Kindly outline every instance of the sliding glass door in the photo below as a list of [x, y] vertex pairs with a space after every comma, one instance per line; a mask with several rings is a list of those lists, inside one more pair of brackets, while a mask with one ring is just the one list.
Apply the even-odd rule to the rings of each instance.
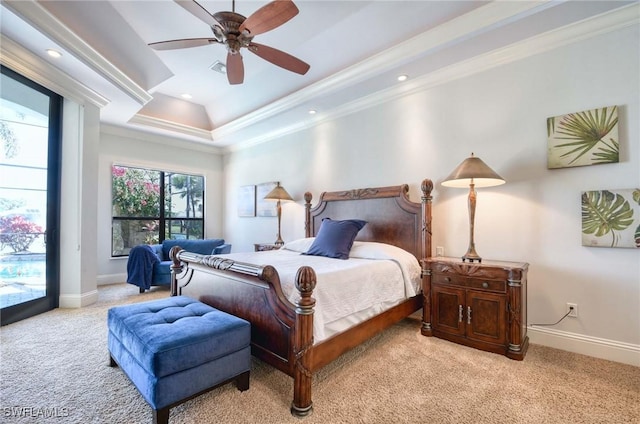
[[0, 319], [2, 326], [57, 307], [59, 292], [59, 259], [58, 255], [59, 223], [60, 139], [62, 98], [54, 93], [3, 66], [1, 70], [0, 91]]

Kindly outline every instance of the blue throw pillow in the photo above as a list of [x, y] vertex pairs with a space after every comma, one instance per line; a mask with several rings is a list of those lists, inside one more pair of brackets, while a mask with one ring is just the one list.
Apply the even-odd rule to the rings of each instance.
[[320, 229], [314, 241], [308, 251], [302, 254], [308, 255], [321, 256], [342, 259], [348, 259], [350, 251], [358, 232], [366, 225], [367, 221], [354, 219], [344, 220], [331, 220], [329, 217], [322, 220]]

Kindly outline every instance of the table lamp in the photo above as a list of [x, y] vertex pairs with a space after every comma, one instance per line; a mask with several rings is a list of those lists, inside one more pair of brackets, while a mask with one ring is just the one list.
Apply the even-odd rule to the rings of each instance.
[[276, 210], [277, 208], [278, 228], [277, 239], [275, 243], [276, 246], [280, 246], [284, 245], [284, 241], [281, 237], [281, 201], [292, 201], [293, 199], [285, 189], [277, 182], [277, 186], [264, 197], [265, 200], [272, 200], [277, 201]]
[[470, 233], [469, 247], [466, 254], [462, 258], [463, 262], [468, 259], [470, 263], [476, 260], [480, 263], [482, 259], [476, 252], [474, 240], [474, 223], [476, 204], [476, 194], [475, 187], [489, 187], [504, 184], [505, 180], [501, 177], [480, 159], [476, 157], [472, 152], [470, 157], [466, 159], [441, 183], [443, 186], [463, 188], [469, 187], [468, 206], [469, 211]]

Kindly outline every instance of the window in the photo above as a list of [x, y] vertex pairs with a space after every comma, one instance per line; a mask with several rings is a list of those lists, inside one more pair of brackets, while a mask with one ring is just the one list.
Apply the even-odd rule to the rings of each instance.
[[131, 248], [140, 244], [155, 244], [167, 239], [202, 239], [204, 235], [204, 177], [200, 176], [113, 165], [112, 170], [112, 256], [126, 256]]

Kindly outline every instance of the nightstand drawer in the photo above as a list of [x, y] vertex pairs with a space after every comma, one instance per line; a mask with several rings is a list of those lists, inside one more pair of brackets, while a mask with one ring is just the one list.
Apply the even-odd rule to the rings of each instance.
[[434, 274], [432, 278], [432, 283], [435, 284], [447, 285], [465, 287], [467, 278], [465, 277], [461, 277], [456, 275], [452, 275]]
[[504, 293], [506, 292], [506, 281], [489, 280], [483, 279], [469, 278], [467, 281], [467, 287], [470, 288], [486, 290]]
[[434, 274], [432, 278], [432, 284], [437, 284], [451, 286], [456, 286], [466, 288], [478, 289], [502, 293], [506, 293], [506, 281], [502, 280], [494, 280], [477, 278], [473, 278], [456, 275], [438, 274]]

